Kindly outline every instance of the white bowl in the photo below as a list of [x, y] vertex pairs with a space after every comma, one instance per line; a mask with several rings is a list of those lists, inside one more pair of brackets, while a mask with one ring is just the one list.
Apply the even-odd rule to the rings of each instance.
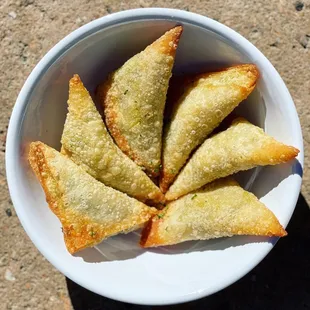
[[239, 111], [255, 123], [262, 126], [268, 134], [283, 142], [297, 147], [300, 151], [298, 159], [284, 165], [253, 170], [240, 176], [243, 184], [252, 190], [275, 214], [284, 226], [288, 224], [296, 203], [300, 189], [303, 158], [303, 147], [301, 129], [292, 98], [278, 73], [262, 53], [243, 37], [229, 28], [206, 17], [183, 11], [168, 9], [137, 9], [109, 15], [89, 23], [70, 34], [49, 51], [34, 69], [20, 92], [11, 117], [7, 138], [6, 159], [7, 176], [11, 197], [22, 225], [35, 245], [48, 260], [65, 275], [77, 283], [94, 292], [117, 300], [139, 304], [159, 305], [186, 302], [212, 294], [233, 283], [252, 269], [266, 256], [276, 242], [276, 238], [235, 237], [201, 242], [189, 242], [176, 246], [152, 250], [142, 250], [137, 245], [139, 233], [120, 235], [109, 239], [95, 248], [82, 251], [78, 256], [72, 256], [67, 252], [63, 240], [60, 223], [47, 206], [42, 189], [31, 171], [26, 159], [28, 142], [39, 140], [58, 148], [67, 108], [68, 80], [77, 72], [91, 91], [111, 71], [124, 63], [128, 58], [141, 50], [168, 29], [182, 23], [184, 30], [177, 53], [175, 72], [201, 71], [226, 64], [254, 62], [259, 68], [261, 75], [257, 88], [247, 101], [241, 104]]

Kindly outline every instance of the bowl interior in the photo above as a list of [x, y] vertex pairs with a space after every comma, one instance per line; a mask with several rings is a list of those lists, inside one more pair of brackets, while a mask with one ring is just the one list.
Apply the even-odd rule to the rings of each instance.
[[[20, 123], [15, 125], [18, 133], [16, 147], [14, 175], [18, 189], [19, 200], [24, 202], [20, 208], [16, 203], [17, 211], [26, 230], [37, 246], [57, 268], [77, 282], [98, 293], [117, 299], [140, 303], [153, 303], [158, 304], [190, 300], [197, 297], [197, 292], [204, 295], [217, 291], [235, 280], [253, 267], [270, 249], [275, 240], [267, 238], [237, 237], [209, 241], [189, 242], [176, 246], [147, 251], [141, 250], [137, 245], [139, 236], [138, 232], [111, 238], [92, 249], [86, 250], [75, 256], [70, 256], [64, 246], [60, 223], [47, 206], [44, 193], [30, 169], [26, 159], [28, 146], [31, 141], [40, 140], [58, 149], [60, 148], [60, 139], [67, 111], [68, 83], [73, 74], [78, 73], [88, 89], [92, 92], [98, 83], [104, 80], [108, 73], [119, 67], [129, 58], [140, 51], [170, 28], [180, 23], [185, 27], [177, 52], [174, 73], [179, 74], [208, 71], [227, 65], [252, 62], [257, 64], [261, 72], [261, 77], [257, 87], [247, 100], [238, 107], [238, 113], [260, 126], [277, 139], [288, 144], [296, 145], [296, 137], [291, 133], [296, 131], [296, 126], [290, 116], [291, 108], [289, 95], [281, 90], [273, 76], [274, 71], [267, 69], [256, 55], [249, 52], [252, 47], [245, 48], [221, 33], [186, 20], [179, 21], [163, 19], [151, 20], [141, 18], [135, 21], [124, 21], [117, 24], [110, 23], [98, 24], [93, 32], [86, 32], [59, 52], [53, 55], [34, 79], [33, 83], [23, 98], [25, 105], [20, 117]], [[298, 161], [284, 165], [253, 170], [237, 175], [243, 186], [251, 189], [275, 214], [283, 225], [287, 224], [295, 206], [288, 205], [291, 200], [290, 185], [298, 175], [300, 166]]]

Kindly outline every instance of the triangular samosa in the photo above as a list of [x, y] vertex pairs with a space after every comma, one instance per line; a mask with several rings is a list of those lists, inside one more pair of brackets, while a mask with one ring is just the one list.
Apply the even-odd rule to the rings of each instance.
[[165, 200], [163, 195], [159, 189], [143, 171], [140, 167], [136, 164], [121, 151], [113, 141], [107, 130], [103, 121], [90, 95], [84, 86], [78, 75], [74, 75], [69, 84], [69, 89], [68, 112], [61, 140], [62, 146], [61, 152], [67, 156], [95, 178], [105, 184], [143, 201], [151, 200], [157, 202]]
[[252, 64], [245, 64], [231, 67], [223, 71], [203, 74], [195, 78], [188, 79], [182, 96], [176, 101], [171, 116], [171, 120], [167, 125], [163, 139], [163, 155], [162, 170], [160, 184], [161, 191], [166, 192], [170, 185], [173, 181], [193, 150], [204, 141], [207, 137], [223, 120], [228, 115], [238, 106], [240, 102], [247, 98], [254, 88], [259, 75], [257, 67]]
[[140, 227], [154, 215], [157, 211], [130, 197], [125, 194], [106, 186], [92, 177], [68, 158], [41, 142], [34, 142], [30, 144], [29, 161], [41, 184], [45, 192], [47, 202], [52, 210], [62, 223], [65, 243], [67, 248], [70, 253], [74, 253], [84, 248], [93, 246], [108, 237], [120, 233], [125, 233]]
[[140, 244], [144, 247], [152, 247], [177, 244], [189, 240], [205, 240], [213, 238], [226, 237], [237, 235], [282, 236], [287, 234], [273, 213], [267, 208], [252, 194], [242, 189], [237, 182], [229, 178], [215, 181], [207, 185], [202, 189], [192, 193], [188, 194], [181, 198], [168, 204], [166, 208], [152, 218], [143, 230]]
[[220, 178], [230, 175], [239, 171], [246, 170], [259, 166], [274, 165], [287, 162], [297, 156], [299, 150], [291, 146], [286, 145], [277, 141], [273, 138], [269, 136], [260, 128], [250, 123], [242, 118], [237, 118], [228, 129], [211, 137], [204, 142], [193, 155], [171, 186], [166, 194], [167, 200], [173, 200], [192, 191], [197, 189], [214, 180]]
[[169, 80], [171, 76], [177, 47], [182, 31], [182, 26], [177, 26], [166, 33], [161, 37], [150, 45], [143, 51], [129, 59], [122, 67], [111, 74], [105, 83], [98, 87], [97, 96], [100, 103], [104, 106], [105, 118], [107, 126], [109, 130], [120, 149], [139, 165], [145, 168], [148, 174], [155, 177], [159, 174], [161, 163], [162, 129], [163, 125], [163, 116]]

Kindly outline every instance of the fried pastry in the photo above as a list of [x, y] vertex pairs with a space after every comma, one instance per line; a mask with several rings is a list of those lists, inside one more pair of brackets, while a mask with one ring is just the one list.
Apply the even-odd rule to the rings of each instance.
[[191, 80], [187, 79], [187, 85], [182, 96], [176, 102], [171, 117], [171, 119], [166, 128], [163, 140], [163, 160], [160, 187], [163, 192], [166, 192], [169, 187], [193, 150], [205, 140], [206, 138], [240, 102], [247, 98], [254, 88], [259, 75], [257, 67], [252, 64], [245, 64], [231, 67], [225, 70], [218, 72], [203, 74]]
[[140, 166], [145, 168], [147, 173], [153, 177], [158, 176], [161, 165], [161, 152], [162, 138], [163, 116], [167, 91], [173, 65], [178, 42], [182, 32], [182, 27], [178, 26], [170, 30], [140, 53], [134, 56], [130, 59], [119, 69], [110, 75], [106, 82], [99, 86], [97, 90], [97, 97], [99, 102], [104, 106], [105, 120], [108, 128], [119, 148]]
[[177, 244], [189, 240], [201, 240], [238, 235], [279, 236], [286, 236], [286, 232], [272, 212], [252, 194], [242, 189], [237, 182], [230, 178], [215, 180], [200, 190], [196, 191], [168, 204], [166, 208], [152, 218], [143, 230], [140, 243], [142, 247], [152, 247]]
[[102, 182], [106, 185], [112, 187], [140, 200], [145, 201], [149, 200], [156, 202], [163, 201], [164, 197], [159, 189], [142, 170], [142, 169], [124, 154], [117, 146], [109, 134], [101, 117], [94, 104], [90, 95], [77, 74], [69, 81], [69, 89], [68, 112], [61, 140], [62, 146], [62, 152], [96, 179]]
[[46, 194], [46, 199], [50, 208], [60, 220], [62, 224], [65, 243], [67, 248], [70, 253], [74, 253], [84, 248], [93, 246], [99, 243], [104, 239], [115, 234], [128, 232], [138, 228], [151, 218], [157, 211], [130, 197], [125, 194], [106, 186], [92, 177], [68, 158], [41, 142], [34, 142], [30, 144], [29, 161]]
[[237, 118], [228, 129], [211, 137], [204, 142], [193, 155], [169, 189], [166, 195], [166, 200], [173, 200], [192, 191], [197, 189], [210, 182], [216, 179], [224, 177], [243, 170], [247, 170], [257, 166], [274, 165], [287, 162], [297, 156], [300, 151], [295, 148], [281, 143], [269, 136], [260, 128], [250, 123], [242, 118]]

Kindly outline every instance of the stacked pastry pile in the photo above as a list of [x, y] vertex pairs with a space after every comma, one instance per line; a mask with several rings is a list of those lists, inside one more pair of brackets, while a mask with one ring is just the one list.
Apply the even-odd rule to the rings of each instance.
[[236, 235], [284, 236], [286, 232], [271, 211], [252, 194], [242, 189], [229, 175], [258, 166], [281, 164], [298, 155], [298, 149], [285, 145], [265, 134], [263, 130], [240, 118], [235, 119], [228, 129], [213, 134], [220, 124], [254, 89], [259, 74], [255, 65], [249, 64], [234, 66], [218, 72], [208, 73], [183, 79], [176, 90], [169, 88], [169, 105], [166, 109], [167, 119], [164, 123], [165, 102], [177, 47], [183, 28], [179, 26], [170, 30], [143, 51], [130, 59], [119, 69], [112, 73], [105, 82], [98, 87], [96, 97], [104, 112], [103, 120], [90, 95], [77, 74], [69, 81], [68, 113], [61, 140], [62, 146], [60, 153], [40, 141], [30, 144], [29, 161], [45, 192], [48, 204], [62, 223], [65, 242], [70, 253], [95, 245], [110, 236], [144, 227], [140, 244], [144, 247], [174, 244], [188, 240], [206, 239]]

